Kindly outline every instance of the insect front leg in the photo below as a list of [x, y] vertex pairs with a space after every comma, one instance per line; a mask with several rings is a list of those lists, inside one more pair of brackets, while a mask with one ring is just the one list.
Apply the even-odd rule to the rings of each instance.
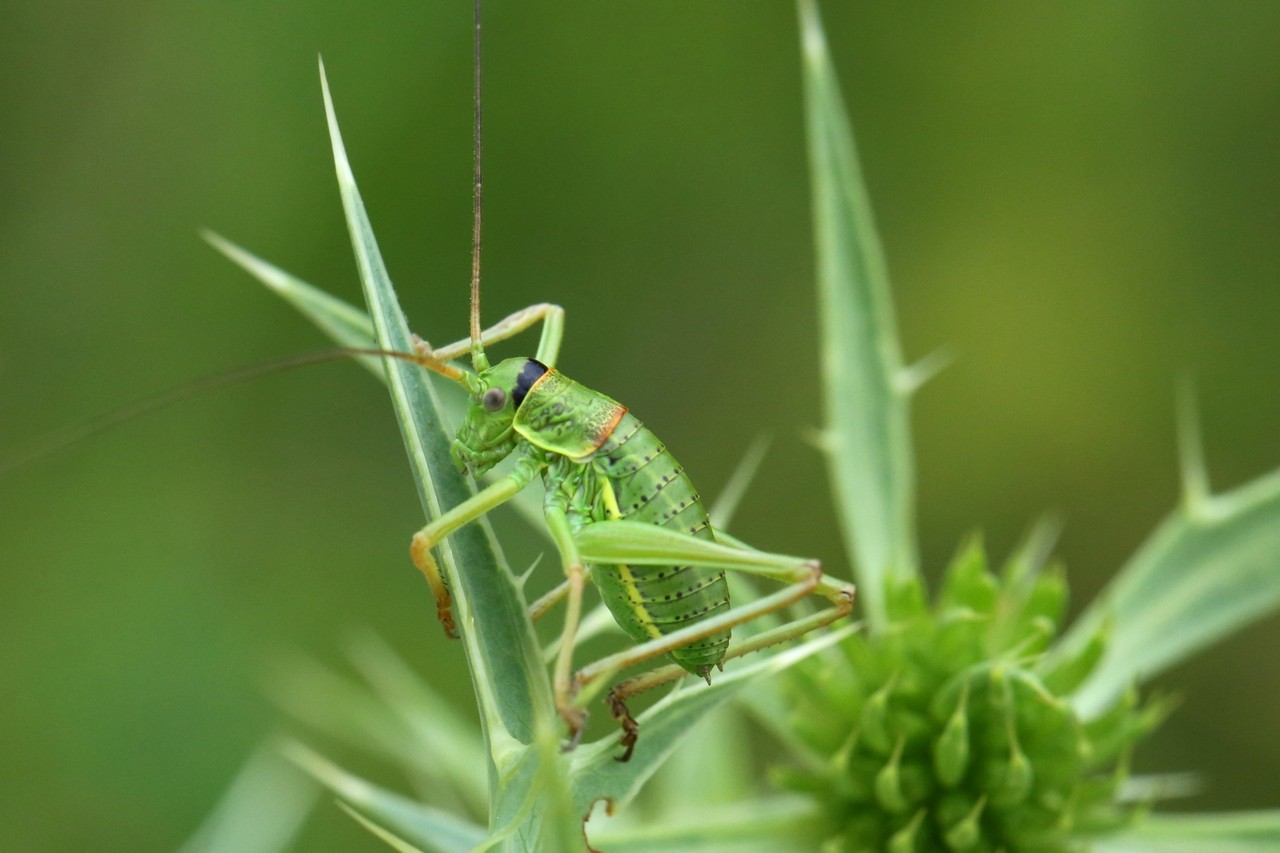
[[510, 473], [425, 526], [413, 536], [410, 551], [413, 562], [424, 575], [431, 587], [436, 604], [438, 617], [448, 638], [457, 638], [456, 627], [452, 612], [452, 599], [446, 583], [432, 554], [432, 549], [456, 529], [488, 512], [508, 500], [528, 485], [537, 470], [537, 464], [528, 457], [520, 457]]
[[[555, 366], [563, 334], [564, 311], [560, 306], [548, 303], [540, 303], [513, 313], [481, 333], [481, 341], [485, 346], [508, 339], [541, 321], [544, 325], [536, 356], [537, 360], [550, 367]], [[470, 353], [471, 341], [469, 337], [432, 350], [424, 341], [418, 346], [419, 352], [442, 361], [449, 361], [466, 356]]]

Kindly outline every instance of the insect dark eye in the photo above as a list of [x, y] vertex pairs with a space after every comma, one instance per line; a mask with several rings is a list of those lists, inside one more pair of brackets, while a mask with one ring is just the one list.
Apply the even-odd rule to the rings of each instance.
[[483, 407], [487, 412], [494, 413], [500, 411], [505, 405], [507, 397], [506, 392], [501, 388], [495, 387], [487, 390], [483, 395], [481, 401]]

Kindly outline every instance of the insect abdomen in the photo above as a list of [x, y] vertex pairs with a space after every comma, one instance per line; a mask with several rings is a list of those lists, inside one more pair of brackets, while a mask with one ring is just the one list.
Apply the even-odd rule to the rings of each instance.
[[[714, 541], [708, 517], [694, 485], [657, 437], [627, 412], [591, 461], [613, 499], [603, 501], [602, 518], [618, 518], [651, 523]], [[671, 632], [724, 612], [730, 607], [727, 583], [722, 570], [690, 566], [611, 565], [594, 567], [592, 575], [615, 619], [638, 643]], [[704, 675], [723, 659], [731, 634], [725, 630], [671, 652], [672, 658], [689, 672]]]

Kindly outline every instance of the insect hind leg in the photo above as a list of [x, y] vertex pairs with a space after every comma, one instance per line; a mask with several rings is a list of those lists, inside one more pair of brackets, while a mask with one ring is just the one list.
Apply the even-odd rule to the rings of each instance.
[[[817, 561], [759, 551], [741, 546], [711, 542], [650, 524], [617, 520], [588, 525], [577, 533], [581, 555], [587, 563], [674, 564], [697, 564], [766, 577], [786, 585], [778, 591], [590, 664], [578, 671], [574, 683], [579, 692], [577, 702], [584, 703], [600, 689], [600, 685], [623, 669], [690, 644], [714, 634], [779, 611], [814, 593], [829, 600], [832, 605], [816, 613], [780, 625], [730, 646], [726, 657], [735, 657], [800, 636], [851, 613], [855, 589], [853, 585], [825, 577]], [[686, 674], [681, 666], [661, 667], [619, 683], [610, 691], [607, 702], [613, 715], [623, 726], [621, 761], [629, 758], [637, 737], [638, 723], [626, 708], [626, 698]]]
[[[629, 711], [627, 702], [631, 697], [679, 679], [688, 674], [680, 665], [671, 664], [658, 667], [614, 684], [605, 699], [613, 718], [620, 723], [622, 730], [620, 742], [624, 752], [615, 759], [623, 763], [630, 759], [638, 738], [639, 724]], [[838, 603], [803, 618], [786, 623], [743, 640], [731, 644], [718, 668], [722, 670], [724, 662], [800, 637], [812, 631], [826, 626], [848, 614], [851, 610], [852, 598], [847, 605]]]

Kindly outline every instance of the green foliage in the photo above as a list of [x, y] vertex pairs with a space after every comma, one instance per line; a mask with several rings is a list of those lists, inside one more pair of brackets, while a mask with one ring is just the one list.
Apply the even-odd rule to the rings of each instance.
[[[1132, 827], [1145, 811], [1124, 798], [1132, 750], [1170, 711], [1169, 701], [1141, 701], [1133, 684], [1280, 605], [1280, 564], [1275, 557], [1280, 515], [1276, 475], [1250, 484], [1227, 496], [1210, 496], [1189, 406], [1183, 408], [1184, 501], [1060, 643], [1067, 588], [1063, 573], [1040, 568], [1050, 537], [1043, 526], [997, 578], [976, 538], [958, 552], [931, 607], [922, 583], [905, 558], [867, 564], [868, 524], [883, 524], [882, 531], [909, 531], [914, 474], [898, 446], [907, 392], [919, 382], [884, 383], [898, 367], [896, 338], [880, 256], [839, 91], [834, 84], [814, 3], [801, 0], [823, 315], [844, 318], [824, 325], [824, 350], [864, 359], [858, 368], [824, 359], [829, 410], [845, 420], [847, 446], [829, 446], [842, 524], [878, 631], [843, 642], [844, 659], [809, 663], [784, 681], [787, 715], [762, 715], [777, 731], [784, 731], [804, 764], [777, 771], [779, 783], [813, 797], [824, 809], [823, 849], [915, 851], [1073, 850], [1104, 837], [1113, 850], [1163, 850], [1195, 838], [1188, 849], [1254, 849], [1275, 837], [1275, 812], [1246, 819], [1233, 837], [1232, 822], [1220, 815], [1187, 821], [1188, 835], [1180, 838], [1160, 818]], [[866, 435], [877, 435], [883, 466], [838, 458]]]
[[1149, 678], [1230, 633], [1274, 611], [1280, 603], [1280, 577], [1276, 556], [1280, 551], [1280, 473], [1254, 481], [1226, 494], [1210, 495], [1189, 398], [1184, 396], [1181, 421], [1184, 499], [1136, 553], [1108, 589], [1078, 620], [1065, 646], [1068, 651], [1086, 645], [1091, 634], [1107, 621], [1115, 627], [1107, 656], [1072, 701], [1086, 713], [1094, 712], [1135, 680]]
[[[451, 584], [456, 612], [480, 707], [489, 756], [491, 785], [490, 828], [496, 838], [512, 849], [531, 849], [577, 831], [575, 825], [564, 823], [570, 816], [556, 806], [555, 788], [537, 784], [543, 774], [561, 775], [561, 767], [543, 767], [534, 745], [536, 733], [550, 729], [552, 716], [550, 690], [539, 650], [516, 579], [502, 560], [487, 524], [482, 522], [464, 527], [441, 549], [442, 561]], [[389, 360], [385, 367], [393, 404], [427, 517], [435, 517], [468, 498], [473, 491], [449, 458], [450, 437], [442, 425], [430, 378], [424, 369]], [[384, 349], [411, 352], [412, 340], [379, 252], [344, 150], [327, 84], [323, 91], [339, 185], [376, 340]]]
[[389, 836], [409, 842], [416, 842], [416, 846], [430, 853], [464, 853], [479, 844], [484, 838], [483, 830], [446, 812], [422, 804], [353, 776], [307, 747], [293, 742], [283, 746], [283, 753], [339, 797], [360, 819], [376, 826]]
[[852, 130], [840, 98], [814, 0], [804, 0], [800, 3], [808, 137], [811, 167], [822, 350], [821, 369], [825, 387], [826, 425], [821, 442], [828, 459], [837, 510], [851, 522], [842, 527], [861, 591], [862, 607], [873, 630], [884, 624], [883, 589], [888, 578], [913, 575], [917, 567], [914, 512], [914, 477], [908, 418], [908, 398], [924, 377], [904, 369], [897, 339], [885, 262], [855, 152]]
[[817, 765], [793, 770], [783, 776], [786, 786], [809, 792], [823, 804], [831, 850], [1066, 851], [1083, 839], [1127, 825], [1139, 811], [1116, 798], [1127, 774], [1130, 749], [1162, 718], [1164, 705], [1139, 706], [1127, 695], [1091, 723], [1084, 720], [1053, 682], [1069, 691], [1075, 681], [1060, 678], [1066, 664], [1046, 665], [1046, 655], [1066, 609], [1060, 573], [1052, 570], [998, 576], [989, 569], [981, 544], [976, 539], [962, 549], [948, 568], [935, 603], [927, 605], [919, 578], [893, 580], [886, 589], [887, 623], [884, 631], [843, 641], [844, 664], [825, 676], [840, 681], [840, 691], [795, 691], [791, 694], [794, 725], [813, 754], [831, 757]]
[[267, 851], [288, 848], [311, 812], [321, 790], [318, 783], [285, 758], [278, 743], [268, 741], [247, 761], [211, 814], [182, 848], [180, 853], [238, 853], [242, 851]]
[[1218, 853], [1264, 853], [1280, 848], [1280, 810], [1220, 814], [1197, 814], [1155, 815], [1131, 832], [1121, 837], [1100, 841], [1095, 847], [1096, 853], [1199, 853], [1208, 849]]

